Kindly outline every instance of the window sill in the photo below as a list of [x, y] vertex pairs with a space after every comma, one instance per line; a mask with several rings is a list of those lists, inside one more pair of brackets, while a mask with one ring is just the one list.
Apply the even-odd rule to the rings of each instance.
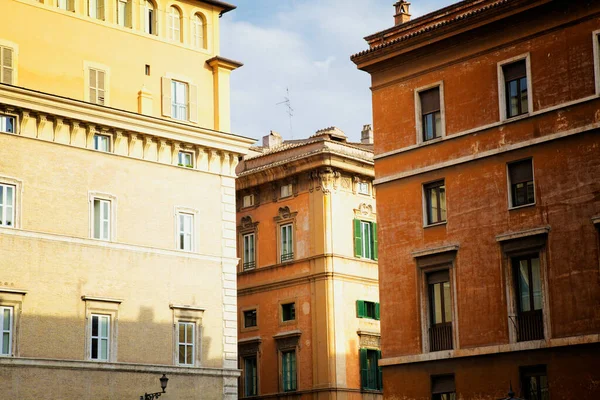
[[240, 328], [240, 332], [248, 332], [260, 330], [258, 326], [254, 326], [252, 327], [244, 327]]
[[424, 225], [423, 227], [424, 229], [429, 228], [445, 225], [447, 224], [447, 221], [445, 221], [441, 222], [432, 224]]
[[[420, 140], [418, 143], [418, 147], [427, 146], [425, 145], [434, 144], [443, 141], [445, 136], [441, 136], [439, 137], [425, 141], [421, 139]], [[418, 133], [421, 135], [422, 135], [422, 133]]]
[[381, 389], [371, 389], [361, 388], [361, 393], [367, 393], [382, 394], [383, 392], [383, 390]]
[[509, 207], [508, 209], [509, 211], [523, 209], [523, 208], [532, 207], [536, 206], [536, 202], [531, 203], [518, 206], [513, 207]]
[[520, 119], [524, 119], [529, 117], [531, 116], [530, 113], [523, 113], [525, 114], [521, 114], [514, 116], [510, 117], [506, 117], [500, 120], [501, 123], [507, 123], [520, 120]]

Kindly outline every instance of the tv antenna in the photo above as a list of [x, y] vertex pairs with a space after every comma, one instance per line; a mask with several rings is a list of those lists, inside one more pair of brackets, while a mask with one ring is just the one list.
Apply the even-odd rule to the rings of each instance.
[[284, 104], [286, 108], [286, 112], [287, 112], [289, 118], [290, 130], [291, 139], [293, 140], [293, 139], [292, 119], [294, 110], [291, 106], [291, 102], [289, 92], [289, 88], [286, 88], [286, 96], [284, 97], [284, 101], [275, 104], [278, 105]]

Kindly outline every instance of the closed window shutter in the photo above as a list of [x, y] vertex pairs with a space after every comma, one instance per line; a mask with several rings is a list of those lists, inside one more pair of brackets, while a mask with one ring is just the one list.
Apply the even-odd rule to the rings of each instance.
[[105, 0], [97, 0], [97, 18], [101, 20], [103, 20], [105, 19], [104, 10], [105, 10], [104, 3]]
[[367, 389], [368, 387], [368, 370], [367, 353], [367, 349], [362, 348], [360, 349], [359, 350], [360, 370], [361, 380], [361, 388], [363, 389]]
[[88, 3], [88, 15], [93, 18], [97, 18], [97, 0], [89, 0]]
[[0, 47], [1, 57], [0, 59], [1, 63], [1, 78], [0, 82], [7, 84], [13, 84], [13, 49], [5, 47]]
[[375, 318], [376, 320], [380, 320], [380, 303], [375, 303]]
[[197, 103], [198, 89], [196, 85], [189, 84], [188, 108], [189, 121], [194, 122], [198, 122], [198, 105]]
[[162, 116], [172, 117], [171, 90], [171, 79], [164, 77], [161, 78], [162, 94]]
[[105, 72], [103, 71], [97, 71], [97, 104], [102, 105], [106, 104], [105, 103]]
[[357, 219], [354, 219], [354, 244], [355, 256], [358, 257], [362, 257], [362, 240], [361, 221]]
[[132, 0], [128, 0], [125, 7], [125, 26], [129, 28], [133, 27], [132, 26]]
[[[382, 371], [381, 365], [380, 367], [378, 362], [377, 370], [378, 374], [378, 386], [379, 390], [383, 390]], [[377, 350], [377, 362], [382, 358], [380, 350]]]
[[373, 248], [373, 258], [374, 260], [378, 260], [378, 244], [377, 227], [377, 223], [373, 223], [371, 224], [372, 228]]
[[366, 312], [365, 308], [365, 302], [362, 300], [357, 300], [356, 304], [357, 308], [357, 317], [360, 318], [366, 317], [365, 316]]
[[89, 101], [93, 103], [97, 103], [97, 93], [96, 89], [97, 75], [97, 71], [93, 69], [89, 69]]
[[67, 10], [70, 11], [75, 11], [74, 0], [67, 0]]

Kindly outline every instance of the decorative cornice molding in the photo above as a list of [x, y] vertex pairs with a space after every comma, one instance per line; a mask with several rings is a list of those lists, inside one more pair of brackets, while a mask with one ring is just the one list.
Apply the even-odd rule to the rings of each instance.
[[100, 302], [115, 303], [119, 304], [123, 302], [123, 300], [121, 299], [108, 298], [104, 297], [88, 296], [85, 295], [80, 298], [84, 301], [93, 301]]

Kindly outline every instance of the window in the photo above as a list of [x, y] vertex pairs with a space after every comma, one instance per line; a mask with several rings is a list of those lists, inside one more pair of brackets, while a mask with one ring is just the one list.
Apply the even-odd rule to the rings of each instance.
[[110, 150], [110, 136], [98, 134], [94, 134], [94, 149], [97, 150], [105, 152], [109, 152]]
[[193, 240], [194, 218], [193, 214], [182, 213], [178, 213], [178, 249], [186, 251], [193, 251]]
[[362, 347], [359, 351], [361, 381], [361, 388], [364, 390], [382, 390], [382, 376], [381, 369], [378, 365], [378, 361], [381, 357], [381, 351], [363, 348]]
[[106, 96], [105, 87], [106, 73], [104, 71], [92, 68], [89, 68], [89, 101], [96, 104], [101, 105], [105, 105], [105, 94]]
[[593, 31], [593, 50], [594, 60], [595, 78], [595, 82], [596, 94], [600, 96], [600, 30]]
[[290, 183], [291, 184], [282, 185], [280, 189], [280, 197], [283, 198], [292, 196], [293, 192], [292, 191], [292, 184]]
[[362, 221], [358, 219], [354, 219], [354, 238], [355, 256], [374, 260], [378, 260], [378, 252], [377, 231], [376, 233], [377, 224], [373, 222]]
[[111, 201], [103, 199], [95, 198], [93, 200], [93, 238], [103, 240], [111, 240]]
[[0, 115], [0, 132], [11, 133], [15, 133], [16, 129], [15, 128], [15, 124], [16, 120], [15, 117], [6, 115]]
[[297, 390], [296, 362], [296, 350], [289, 350], [281, 352], [282, 368], [282, 377], [283, 391], [286, 392], [293, 391]]
[[510, 183], [510, 204], [512, 208], [535, 203], [534, 189], [533, 172], [532, 159], [528, 159], [508, 164], [508, 171]]
[[255, 261], [255, 236], [254, 232], [249, 234], [243, 235], [243, 270], [248, 270], [256, 268]]
[[0, 307], [0, 325], [1, 329], [0, 346], [0, 356], [12, 356], [13, 324], [13, 307]]
[[171, 88], [172, 94], [172, 117], [176, 119], [183, 120], [187, 120], [187, 84], [177, 81], [173, 80]]
[[525, 367], [520, 367], [520, 378], [523, 398], [527, 400], [549, 400], [549, 390], [546, 369], [546, 365], [539, 365], [541, 366]]
[[88, 0], [88, 15], [93, 18], [101, 20], [105, 19], [104, 11], [105, 7], [104, 6], [104, 1], [106, 0]]
[[252, 194], [248, 195], [243, 196], [242, 203], [242, 207], [250, 207], [254, 205], [254, 195]]
[[456, 400], [455, 388], [454, 375], [443, 375], [439, 376], [431, 376], [432, 400]]
[[361, 300], [357, 300], [356, 304], [357, 308], [357, 318], [368, 318], [378, 320], [380, 319], [380, 304], [375, 302]]
[[257, 325], [257, 311], [258, 310], [255, 309], [251, 310], [247, 310], [243, 312], [244, 318], [244, 328], [256, 327]]
[[419, 92], [419, 97], [421, 109], [421, 120], [422, 140], [423, 142], [441, 137], [442, 135], [442, 121], [440, 103], [440, 90], [439, 86], [434, 88]]
[[168, 21], [168, 31], [170, 40], [175, 41], [182, 42], [181, 29], [181, 14], [179, 10], [175, 7], [171, 6], [167, 17]]
[[0, 227], [15, 227], [15, 197], [16, 187], [12, 185], [0, 184]]
[[60, 9], [68, 11], [74, 11], [74, 0], [58, 0], [58, 4], [57, 5]]
[[513, 264], [513, 274], [515, 281], [517, 312], [516, 318], [517, 334], [517, 341], [539, 340], [544, 338], [543, 315], [542, 283], [540, 269], [540, 260], [538, 254], [534, 255], [515, 258], [512, 260]]
[[528, 104], [528, 85], [526, 59], [523, 59], [512, 63], [501, 66], [504, 79], [504, 84], [506, 107], [506, 118], [511, 118], [520, 115], [528, 113], [529, 109]]
[[199, 48], [206, 49], [206, 44], [205, 40], [206, 36], [205, 27], [206, 26], [204, 17], [199, 14], [195, 14], [192, 18], [192, 43], [195, 48]]
[[193, 168], [193, 155], [191, 152], [179, 151], [178, 156], [178, 165], [180, 166], [184, 166], [189, 168]]
[[13, 48], [2, 46], [0, 46], [0, 83], [8, 84], [13, 85], [15, 72], [14, 59], [15, 53]]
[[178, 322], [178, 364], [181, 365], [194, 366], [194, 353], [195, 341], [195, 324], [191, 322]]
[[445, 185], [444, 181], [439, 181], [437, 182], [431, 183], [424, 186], [426, 210], [426, 219], [427, 225], [441, 223], [446, 221], [446, 202]]
[[132, 28], [132, 0], [115, 0], [116, 2], [117, 20], [117, 24], [123, 27]]
[[146, 76], [150, 76], [151, 72], [151, 68], [149, 64], [145, 64], [145, 74]]
[[370, 194], [370, 187], [369, 182], [359, 182], [358, 185], [358, 193], [368, 195]]
[[148, 34], [155, 35], [157, 34], [156, 23], [156, 9], [153, 3], [149, 0], [142, 0], [143, 8], [143, 31]]
[[293, 260], [294, 256], [293, 247], [293, 224], [281, 225], [280, 229], [281, 261], [282, 262]]
[[92, 314], [91, 317], [91, 331], [90, 358], [91, 360], [102, 361], [109, 361], [109, 354], [110, 322], [110, 315]]
[[295, 320], [296, 318], [295, 306], [295, 302], [291, 302], [293, 303], [289, 303], [283, 304], [281, 306], [281, 316], [282, 322], [291, 321]]
[[243, 365], [244, 387], [244, 396], [248, 397], [251, 396], [255, 396], [258, 394], [257, 377], [257, 356], [249, 356], [243, 358]]
[[433, 272], [427, 274], [427, 280], [429, 301], [428, 303], [430, 323], [429, 332], [430, 352], [448, 350], [453, 348], [452, 339], [452, 300], [450, 283], [448, 270], [442, 270]]

